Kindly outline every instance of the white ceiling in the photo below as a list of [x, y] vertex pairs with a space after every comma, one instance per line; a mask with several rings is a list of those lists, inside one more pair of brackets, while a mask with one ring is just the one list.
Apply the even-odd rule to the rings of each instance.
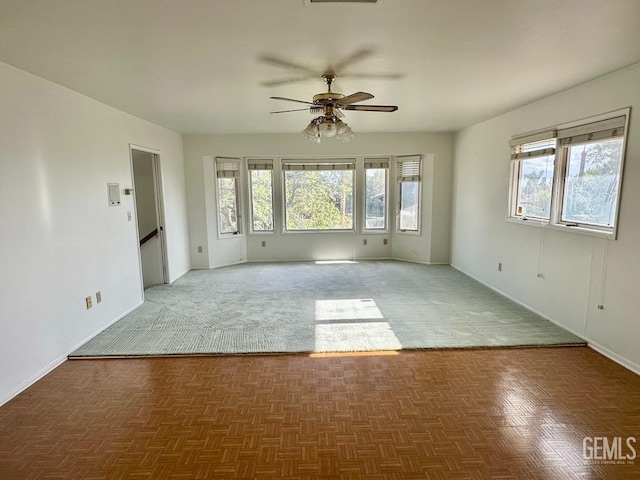
[[[362, 90], [376, 96], [366, 103], [399, 105], [396, 113], [347, 112], [347, 120], [355, 132], [428, 131], [455, 130], [631, 64], [640, 61], [640, 0], [380, 0], [380, 4], [310, 4], [304, 0], [0, 0], [0, 60], [79, 92], [124, 111], [182, 133], [290, 133], [300, 131], [312, 117], [306, 112], [270, 115], [268, 111], [304, 107], [298, 104], [268, 99], [271, 95], [307, 100], [325, 89], [320, 78], [277, 86], [266, 86], [261, 83], [300, 75], [301, 70], [283, 68], [264, 61], [266, 56], [322, 71], [367, 50], [371, 53], [339, 70], [334, 90], [347, 94]], [[341, 78], [339, 74], [397, 74], [400, 78]]]

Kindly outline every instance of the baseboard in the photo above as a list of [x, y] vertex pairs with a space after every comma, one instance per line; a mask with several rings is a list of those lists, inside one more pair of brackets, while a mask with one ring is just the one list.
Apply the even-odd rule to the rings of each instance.
[[207, 269], [215, 269], [220, 268], [237, 265], [247, 263], [248, 261], [246, 260], [241, 261], [236, 262], [221, 264], [212, 266]]
[[[362, 261], [390, 260], [427, 265], [449, 265], [449, 262], [429, 262], [393, 257], [384, 256], [386, 257], [356, 257], [355, 261], [361, 260]], [[242, 263], [269, 263], [292, 262], [312, 262], [320, 260], [309, 258], [300, 258], [298, 259], [250, 259], [245, 262], [239, 262]], [[346, 258], [344, 259], [333, 259], [337, 261], [341, 260], [350, 261], [354, 258]], [[220, 265], [220, 267], [225, 266], [230, 266], [236, 264], [230, 264], [226, 265]], [[219, 268], [217, 266], [211, 268]]]
[[392, 257], [356, 257], [356, 261], [360, 260], [365, 261], [370, 261], [383, 260], [385, 261], [394, 260]]
[[112, 325], [127, 315], [144, 303], [141, 302], [104, 326], [99, 330], [75, 345], [63, 354], [58, 357], [40, 370], [29, 377], [0, 398], [0, 407], [15, 397], [34, 384], [67, 360], [68, 355]]
[[532, 312], [567, 331], [580, 338], [588, 342], [588, 340], [582, 332], [578, 332], [562, 324], [554, 319], [512, 296], [490, 285], [473, 275], [454, 265], [450, 265], [455, 269], [495, 292]]
[[321, 260], [309, 258], [291, 259], [249, 259], [246, 263], [286, 263], [305, 262], [328, 261], [366, 261], [387, 260], [395, 260], [390, 257], [356, 257], [354, 260], [352, 256], [351, 258], [339, 258], [328, 260]]
[[588, 346], [594, 350], [633, 372], [638, 375], [640, 375], [640, 365], [637, 364], [619, 355], [605, 347], [602, 346], [594, 342], [588, 341]]
[[52, 371], [53, 370], [66, 361], [68, 353], [58, 357], [46, 366], [12, 389], [0, 398], [0, 407], [15, 397]]
[[179, 279], [185, 275], [193, 269], [190, 266], [189, 268], [180, 274], [175, 278], [172, 280], [170, 280], [169, 284], [172, 284]]
[[633, 362], [598, 344], [582, 333], [574, 330], [565, 326], [561, 323], [513, 297], [498, 289], [491, 286], [473, 275], [472, 275], [455, 265], [451, 264], [452, 267], [467, 276], [477, 281], [488, 288], [531, 311], [536, 314], [573, 334], [587, 342], [587, 346], [622, 366], [635, 373], [640, 375], [640, 365]]
[[68, 355], [79, 348], [84, 344], [111, 326], [115, 323], [123, 318], [135, 310], [143, 304], [145, 300], [143, 300], [132, 307], [105, 325], [96, 332], [90, 335], [70, 349], [70, 350], [64, 355], [68, 357]]
[[449, 265], [449, 262], [437, 262], [421, 261], [413, 259], [409, 259], [398, 257], [392, 257], [389, 259], [396, 261], [426, 265]]

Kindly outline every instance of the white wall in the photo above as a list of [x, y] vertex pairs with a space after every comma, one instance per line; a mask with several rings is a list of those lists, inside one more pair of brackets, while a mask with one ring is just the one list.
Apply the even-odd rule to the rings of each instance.
[[[640, 373], [640, 297], [636, 291], [640, 270], [640, 129], [636, 118], [640, 112], [640, 63], [458, 132], [455, 143], [452, 225], [452, 265], [492, 287], [505, 293], [586, 339], [595, 347]], [[509, 150], [507, 143], [511, 136], [623, 108], [632, 106], [619, 220], [618, 239], [611, 241], [572, 233], [506, 223], [509, 179]], [[544, 278], [536, 278], [539, 261]], [[497, 262], [503, 262], [503, 272], [497, 270]], [[595, 308], [602, 302], [605, 310]], [[602, 268], [606, 250], [606, 266]]]
[[[347, 145], [330, 138], [319, 144], [310, 142], [298, 134], [281, 135], [188, 135], [184, 138], [192, 264], [193, 268], [207, 268], [236, 263], [241, 261], [306, 260], [357, 258], [391, 258], [392, 252], [395, 256], [428, 263], [449, 262], [449, 215], [452, 151], [452, 133], [400, 133], [396, 134], [358, 134]], [[218, 240], [215, 215], [210, 214], [215, 210], [215, 196], [213, 188], [213, 159], [217, 156], [239, 157], [252, 156], [295, 157], [326, 156], [361, 157], [365, 155], [404, 155], [417, 153], [425, 154], [425, 178], [423, 184], [422, 236], [390, 235], [383, 236], [357, 233], [271, 234], [257, 234]], [[389, 238], [388, 244], [384, 245], [381, 238]], [[202, 246], [203, 252], [198, 254], [197, 247]], [[267, 244], [265, 248], [260, 245], [263, 239]], [[368, 245], [362, 245], [366, 237]]]
[[[0, 63], [0, 263], [0, 405], [61, 362], [72, 349], [141, 303], [142, 297], [135, 221], [127, 222], [127, 211], [134, 211], [133, 196], [122, 196], [122, 207], [108, 207], [107, 182], [119, 183], [121, 189], [132, 186], [129, 147], [132, 143], [160, 150], [163, 175], [170, 278], [175, 280], [190, 268], [182, 143], [181, 135], [133, 117], [67, 89], [4, 64]], [[94, 307], [87, 311], [84, 298], [93, 295]], [[95, 293], [102, 291], [103, 303], [95, 304]]]

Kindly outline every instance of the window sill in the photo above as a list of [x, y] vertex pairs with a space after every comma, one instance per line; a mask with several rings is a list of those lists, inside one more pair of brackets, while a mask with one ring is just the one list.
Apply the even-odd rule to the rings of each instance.
[[416, 236], [421, 236], [421, 232], [419, 231], [405, 231], [397, 230], [393, 233], [401, 235]]
[[231, 239], [244, 237], [246, 235], [239, 233], [235, 234], [220, 234], [218, 235], [218, 239], [221, 240]]
[[546, 227], [550, 226], [549, 222], [544, 220], [527, 218], [513, 217], [508, 217], [506, 222], [510, 223], [529, 226], [536, 227]]
[[349, 234], [353, 235], [356, 231], [353, 229], [349, 229], [331, 230], [328, 229], [324, 230], [285, 230], [281, 233], [284, 235], [294, 235], [315, 234]]
[[516, 224], [530, 226], [541, 228], [547, 228], [558, 231], [561, 231], [569, 233], [589, 236], [614, 240], [615, 236], [615, 232], [608, 232], [600, 230], [592, 229], [580, 226], [569, 226], [562, 224], [552, 224], [544, 220], [532, 219], [523, 219], [512, 217], [508, 217], [506, 222]]

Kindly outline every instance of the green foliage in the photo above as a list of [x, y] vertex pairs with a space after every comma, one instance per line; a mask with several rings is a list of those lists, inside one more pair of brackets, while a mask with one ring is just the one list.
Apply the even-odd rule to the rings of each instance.
[[272, 170], [250, 170], [251, 180], [252, 206], [253, 231], [273, 231], [273, 202], [272, 179]]
[[[563, 199], [562, 220], [597, 225], [612, 225], [615, 215], [622, 146], [622, 139], [612, 139], [581, 145], [574, 145], [569, 148], [567, 171]], [[548, 218], [551, 199], [551, 189], [553, 165], [547, 157], [540, 159], [524, 160], [518, 201], [518, 205], [523, 207], [523, 214], [533, 217]]]
[[571, 147], [570, 153], [569, 172], [565, 186], [566, 196], [562, 216], [564, 220], [589, 223], [599, 225], [612, 225], [615, 215], [615, 205], [617, 197], [622, 144], [622, 139], [613, 140], [578, 146]]
[[352, 209], [353, 193], [353, 170], [332, 170], [310, 171], [285, 171], [285, 189], [286, 229], [293, 230], [349, 229], [353, 227]]
[[219, 216], [221, 229], [221, 233], [234, 233], [238, 231], [237, 214], [237, 178], [230, 178], [220, 177], [217, 182], [218, 188], [218, 196]]
[[365, 207], [366, 215], [366, 228], [385, 228], [386, 188], [386, 175], [387, 169], [381, 168], [371, 169], [366, 169], [366, 203]]
[[544, 170], [531, 171], [524, 175], [521, 190], [521, 198], [524, 199], [521, 203], [525, 209], [524, 213], [529, 217], [544, 218], [548, 218], [550, 208], [552, 187], [551, 184], [551, 178], [548, 177], [548, 173]]

